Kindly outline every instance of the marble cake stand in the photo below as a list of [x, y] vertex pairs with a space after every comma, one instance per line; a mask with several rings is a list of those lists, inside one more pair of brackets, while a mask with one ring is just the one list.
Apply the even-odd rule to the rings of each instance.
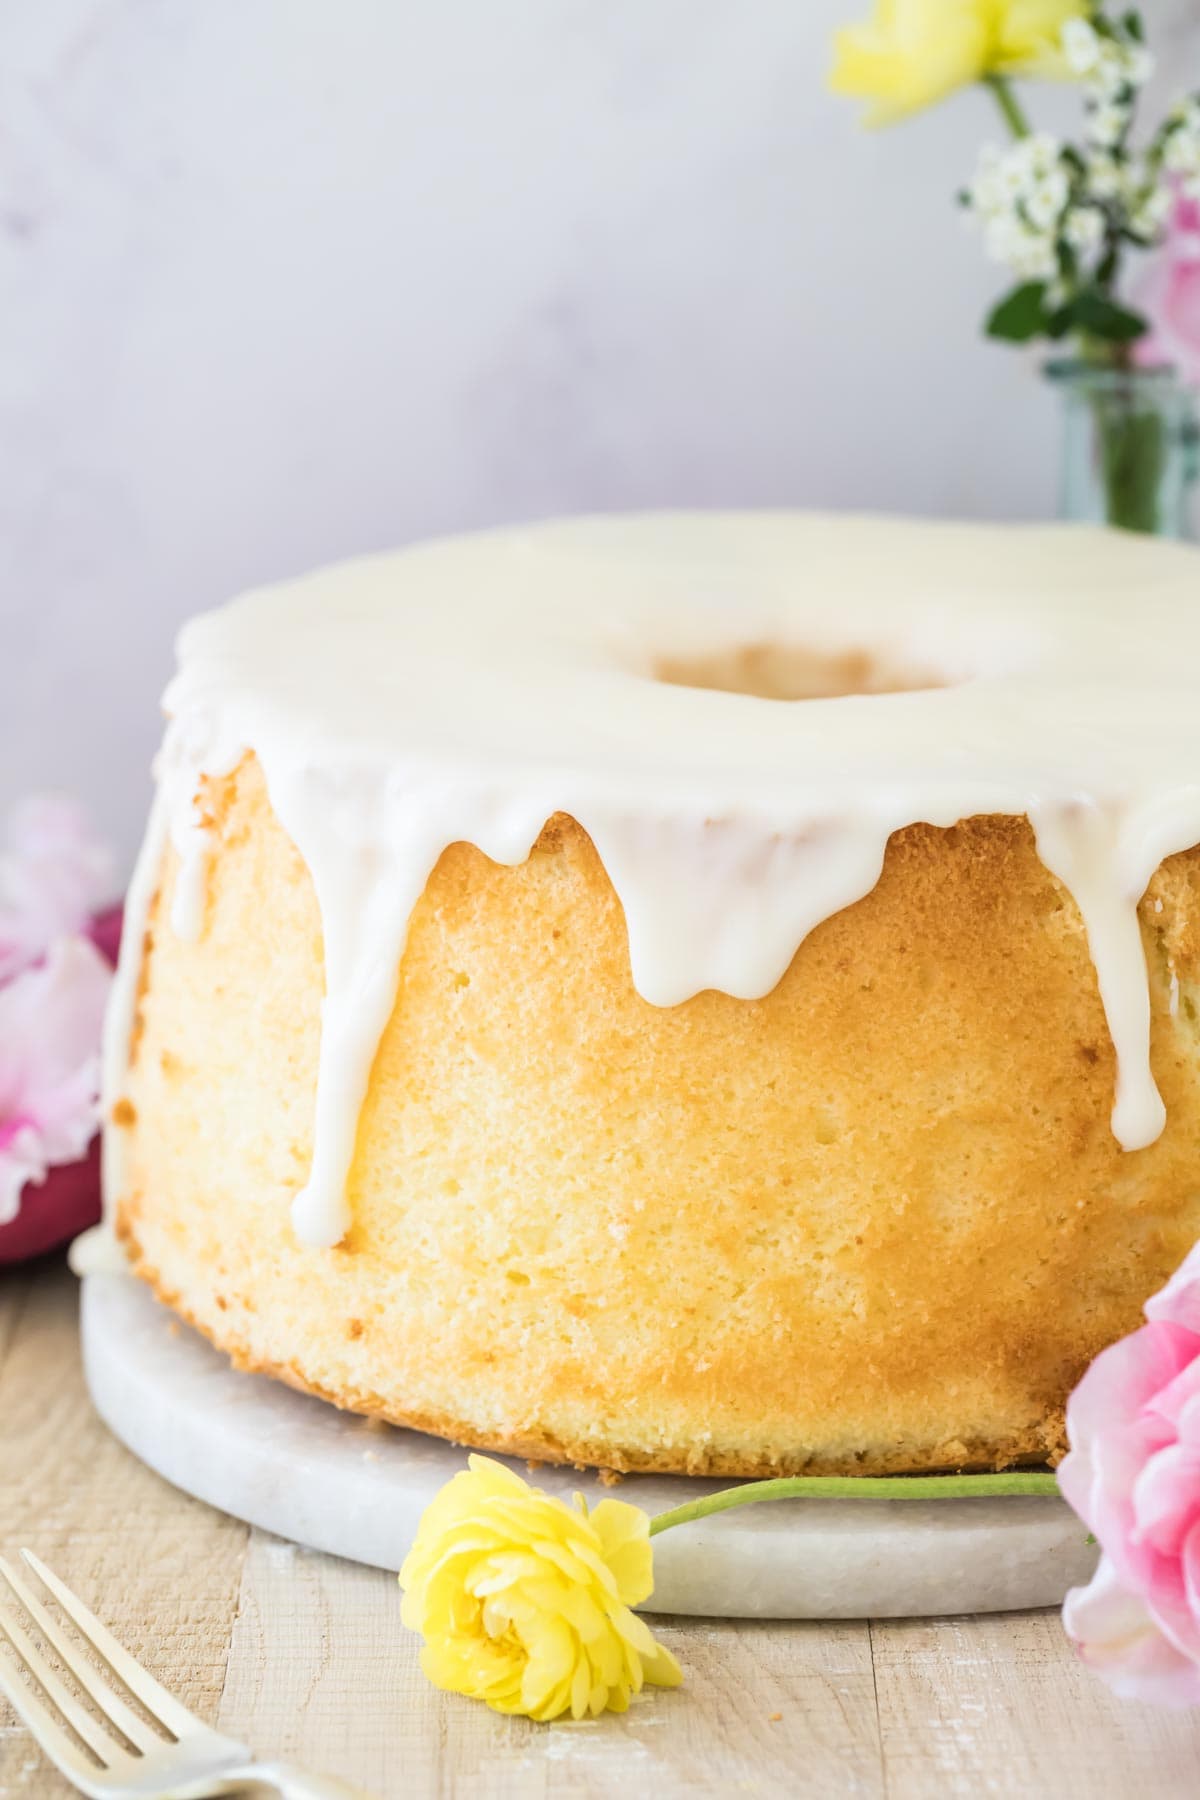
[[[425, 1504], [466, 1459], [464, 1450], [417, 1433], [371, 1424], [262, 1377], [237, 1373], [205, 1341], [180, 1323], [128, 1274], [93, 1274], [83, 1284], [83, 1344], [88, 1385], [99, 1413], [118, 1438], [170, 1483], [220, 1509], [300, 1544], [393, 1571], [400, 1567]], [[654, 1610], [706, 1616], [777, 1618], [885, 1617], [1005, 1610], [1058, 1604], [1069, 1586], [1089, 1579], [1096, 1555], [1075, 1515], [1054, 1497], [941, 1501], [798, 1501], [762, 1504], [677, 1528], [656, 1541]], [[631, 1475], [614, 1492], [654, 1513], [729, 1483]], [[565, 1496], [581, 1489], [591, 1501], [613, 1494], [590, 1475], [544, 1467], [537, 1484]]]

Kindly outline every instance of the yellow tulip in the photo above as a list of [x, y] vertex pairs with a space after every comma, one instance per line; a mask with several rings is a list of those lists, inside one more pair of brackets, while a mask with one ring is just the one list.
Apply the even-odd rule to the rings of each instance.
[[1070, 73], [1060, 45], [1062, 28], [1069, 19], [1090, 14], [1089, 0], [877, 0], [870, 21], [838, 31], [835, 37], [835, 61], [830, 80], [833, 91], [870, 101], [867, 123], [884, 125], [938, 101], [960, 87], [996, 75], [1029, 74], [1065, 77]]
[[568, 1712], [576, 1719], [610, 1710], [623, 1711], [644, 1682], [670, 1687], [683, 1680], [678, 1664], [631, 1609], [654, 1591], [648, 1515], [634, 1505], [607, 1499], [590, 1512], [579, 1494], [573, 1506], [536, 1489], [495, 1460], [472, 1454], [467, 1470], [453, 1477], [428, 1506], [400, 1575], [403, 1623], [423, 1636], [422, 1667], [435, 1686], [484, 1700], [496, 1710], [548, 1721]]

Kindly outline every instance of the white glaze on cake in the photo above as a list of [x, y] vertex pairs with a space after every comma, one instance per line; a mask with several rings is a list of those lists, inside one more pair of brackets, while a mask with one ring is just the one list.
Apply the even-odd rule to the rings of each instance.
[[[921, 820], [940, 827], [980, 814], [1028, 815], [1042, 859], [1080, 906], [1118, 1061], [1113, 1132], [1128, 1151], [1153, 1142], [1165, 1119], [1149, 1066], [1149, 992], [1136, 905], [1159, 861], [1200, 841], [1200, 553], [1176, 546], [1074, 527], [987, 527], [770, 513], [650, 515], [579, 520], [449, 540], [354, 562], [250, 595], [185, 627], [159, 770], [159, 795], [133, 885], [106, 1046], [106, 1115], [122, 1092], [145, 928], [167, 834], [182, 858], [171, 923], [185, 936], [203, 931], [209, 841], [195, 805], [200, 777], [228, 772], [251, 749], [261, 761], [273, 807], [311, 873], [323, 921], [326, 983], [311, 1171], [292, 1213], [297, 1234], [310, 1245], [334, 1245], [349, 1225], [346, 1187], [372, 1062], [391, 1008], [409, 917], [442, 850], [461, 839], [503, 864], [524, 861], [549, 816], [567, 812], [591, 835], [626, 913], [634, 985], [650, 1004], [670, 1007], [709, 987], [750, 999], [771, 991], [809, 930], [875, 885], [891, 833]], [[665, 683], [662, 669], [766, 648], [831, 661], [868, 659], [879, 669], [947, 684], [923, 690], [782, 701]]]

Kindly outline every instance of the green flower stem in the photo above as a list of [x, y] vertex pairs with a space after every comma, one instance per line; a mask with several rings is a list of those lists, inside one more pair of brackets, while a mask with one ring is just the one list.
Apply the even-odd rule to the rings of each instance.
[[692, 1501], [650, 1518], [650, 1535], [743, 1505], [794, 1498], [872, 1500], [929, 1500], [1002, 1497], [1054, 1497], [1059, 1491], [1055, 1475], [1040, 1471], [1016, 1471], [994, 1474], [879, 1477], [807, 1476], [750, 1482]]
[[1142, 407], [1131, 384], [1111, 395], [1098, 395], [1093, 403], [1105, 497], [1106, 523], [1130, 531], [1153, 534], [1160, 528], [1161, 486], [1168, 451], [1163, 419], [1152, 406]]
[[1031, 128], [1008, 79], [1001, 74], [991, 74], [983, 77], [983, 85], [991, 91], [1002, 114], [1014, 137], [1019, 140], [1030, 135]]

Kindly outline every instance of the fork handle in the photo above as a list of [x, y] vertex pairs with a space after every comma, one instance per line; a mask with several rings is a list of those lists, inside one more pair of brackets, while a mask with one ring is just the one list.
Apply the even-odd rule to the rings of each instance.
[[274, 1786], [282, 1800], [376, 1800], [365, 1790], [329, 1776], [314, 1774], [295, 1765], [276, 1762], [255, 1762], [240, 1770], [223, 1772], [223, 1781], [231, 1785], [236, 1783]]

